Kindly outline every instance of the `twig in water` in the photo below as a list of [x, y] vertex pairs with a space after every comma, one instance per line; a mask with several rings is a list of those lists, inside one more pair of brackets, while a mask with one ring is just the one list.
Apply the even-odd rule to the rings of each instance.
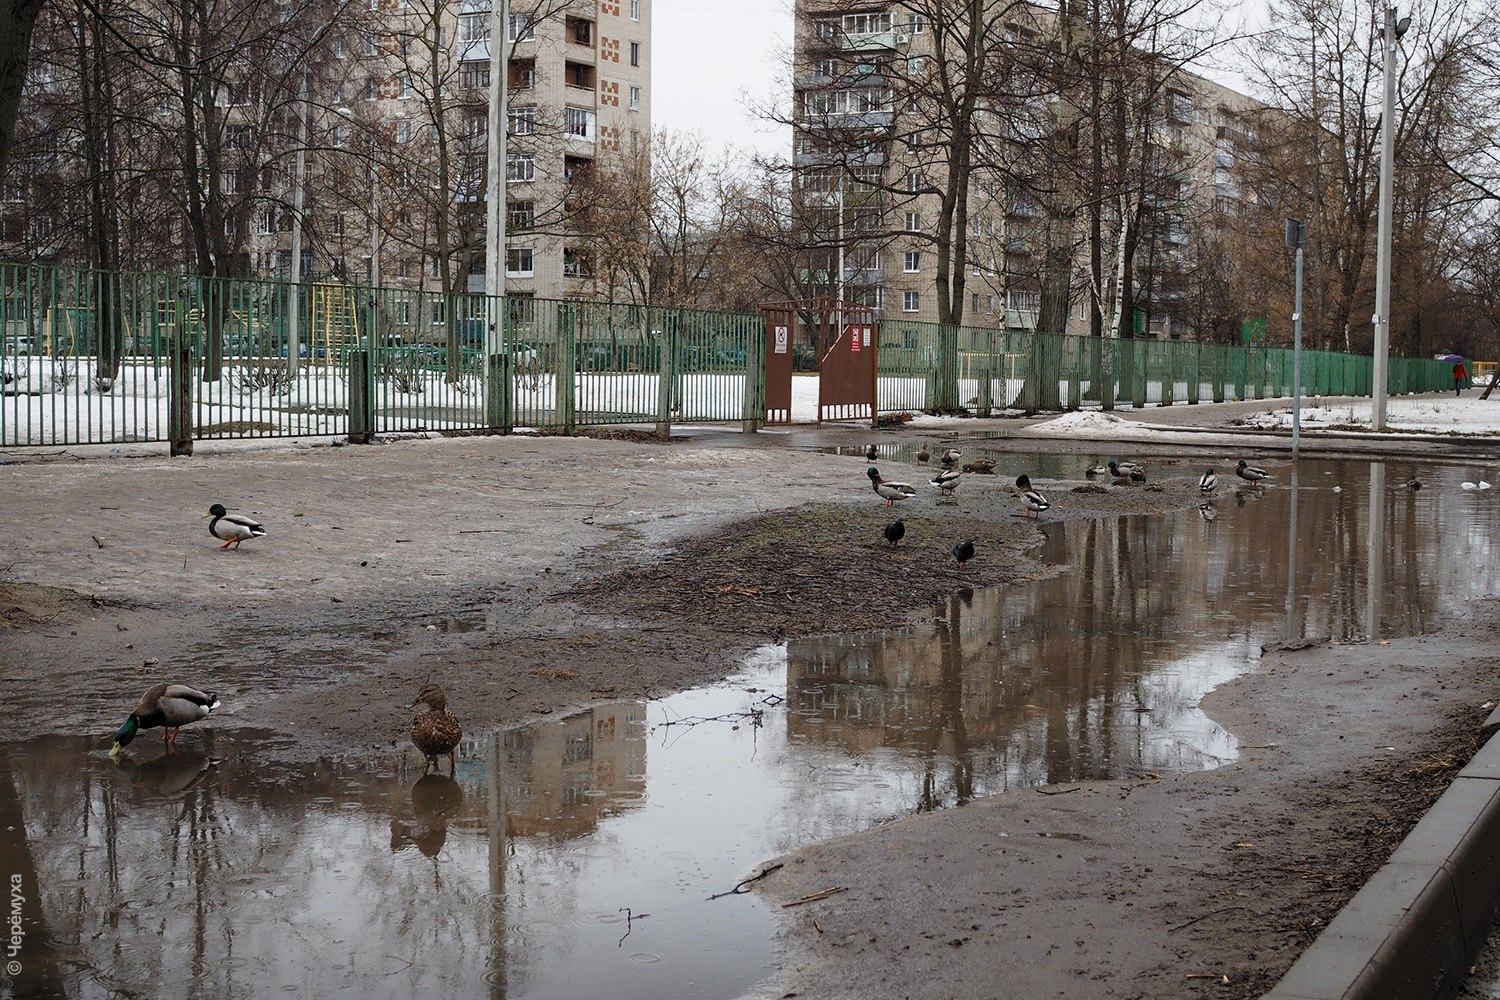
[[746, 887], [752, 883], [764, 878], [784, 866], [781, 862], [763, 870], [756, 875], [741, 881], [728, 891], [712, 895], [707, 899], [711, 900], [734, 894], [742, 894], [748, 891]]
[[1061, 795], [1079, 791], [1080, 787], [1076, 786], [1071, 788], [1052, 790], [1039, 787], [1035, 789], [1039, 794], [1048, 795]]
[[623, 946], [623, 942], [631, 933], [633, 920], [638, 919], [644, 919], [650, 916], [649, 912], [636, 915], [632, 914], [631, 908], [627, 907], [623, 907], [617, 912], [622, 912], [626, 914], [627, 930], [617, 943], [617, 947]]
[[103, 550], [104, 544], [97, 536], [91, 535], [91, 538], [95, 541], [98, 548]]

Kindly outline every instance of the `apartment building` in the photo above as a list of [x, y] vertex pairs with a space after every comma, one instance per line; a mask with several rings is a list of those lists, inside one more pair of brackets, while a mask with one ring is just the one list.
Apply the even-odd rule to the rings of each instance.
[[[301, 171], [283, 177], [284, 204], [297, 202], [296, 183], [305, 183], [300, 213], [269, 206], [256, 222], [254, 257], [259, 272], [288, 277], [295, 245], [301, 243], [301, 277], [451, 292], [484, 291], [485, 203], [491, 70], [491, 7], [485, 0], [370, 0], [358, 27], [334, 38], [335, 72], [311, 80], [308, 132], [313, 149]], [[584, 195], [597, 163], [612, 155], [635, 151], [650, 135], [650, 0], [511, 0], [503, 44], [508, 108], [505, 170], [505, 291], [512, 296], [590, 297], [593, 277], [592, 254], [578, 226], [593, 194]], [[303, 222], [294, 240], [294, 215]]]
[[[1069, 169], [1046, 144], [1066, 112], [1064, 94], [1042, 72], [1057, 47], [1056, 13], [1040, 7], [1008, 5], [1005, 17], [979, 42], [990, 79], [1007, 79], [1012, 89], [987, 94], [975, 104], [965, 190], [964, 250], [949, 267], [964, 270], [963, 321], [969, 325], [1034, 331], [1039, 316], [1047, 251], [1059, 244], [1076, 248], [1066, 332], [1088, 333], [1095, 304], [1109, 317], [1122, 214], [1141, 215], [1133, 252], [1137, 334], [1177, 338], [1191, 333], [1184, 308], [1195, 228], [1238, 215], [1252, 197], [1240, 180], [1236, 153], [1254, 137], [1253, 100], [1190, 72], [1141, 60], [1154, 99], [1131, 128], [1151, 146], [1144, 155], [1118, 156], [1118, 162], [1145, 164], [1136, 177], [1111, 178], [1111, 191], [1127, 190], [1127, 203], [1112, 195], [1104, 208], [1103, 243], [1091, 256], [1082, 217], [1064, 204], [1086, 204], [1089, 192], [1065, 190], [1057, 178]], [[822, 290], [879, 309], [886, 320], [938, 320], [938, 232], [953, 151], [945, 146], [937, 76], [961, 88], [979, 86], [979, 76], [956, 80], [937, 64], [936, 30], [920, 3], [867, 5], [847, 0], [797, 0], [794, 62], [794, 160], [798, 186], [811, 218], [809, 271]], [[951, 24], [946, 39], [948, 62], [960, 61]], [[1085, 145], [1104, 130], [1086, 122], [1080, 130]], [[1089, 269], [1094, 256], [1105, 262], [1097, 276]]]

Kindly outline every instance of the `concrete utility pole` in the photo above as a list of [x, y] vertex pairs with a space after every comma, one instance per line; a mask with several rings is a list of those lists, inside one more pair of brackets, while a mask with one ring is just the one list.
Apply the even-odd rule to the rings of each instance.
[[1293, 320], [1294, 324], [1294, 370], [1293, 375], [1294, 389], [1292, 415], [1292, 452], [1295, 460], [1300, 455], [1300, 419], [1302, 364], [1302, 330], [1304, 251], [1306, 240], [1306, 226], [1301, 221], [1289, 218], [1286, 221], [1286, 244], [1295, 249], [1295, 283]]
[[287, 333], [288, 370], [294, 374], [298, 371], [300, 360], [300, 293], [302, 280], [303, 222], [305, 195], [306, 150], [308, 137], [309, 104], [307, 78], [304, 74], [300, 87], [298, 136], [294, 170], [290, 271], [289, 275]]
[[1383, 431], [1386, 423], [1390, 306], [1390, 288], [1394, 154], [1395, 56], [1397, 42], [1410, 26], [1410, 16], [1397, 20], [1395, 7], [1388, 7], [1385, 12], [1385, 23], [1381, 34], [1384, 53], [1384, 90], [1381, 138], [1377, 244], [1376, 311], [1373, 317], [1374, 329], [1372, 380], [1372, 430]]
[[492, 0], [490, 36], [490, 78], [488, 114], [486, 199], [486, 251], [485, 290], [489, 320], [485, 341], [486, 356], [495, 356], [501, 352], [502, 299], [504, 292], [505, 260], [505, 224], [507, 169], [507, 90], [508, 60], [507, 56], [508, 0]]

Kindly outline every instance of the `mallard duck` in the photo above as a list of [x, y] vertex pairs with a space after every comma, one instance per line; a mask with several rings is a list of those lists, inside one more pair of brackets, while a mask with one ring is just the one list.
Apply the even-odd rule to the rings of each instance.
[[1264, 469], [1248, 465], [1247, 460], [1240, 459], [1236, 469], [1238, 477], [1249, 482], [1257, 483], [1269, 477], [1269, 473]]
[[1118, 462], [1112, 459], [1108, 464], [1108, 468], [1112, 476], [1118, 480], [1126, 480], [1136, 483], [1143, 483], [1145, 479], [1145, 468], [1139, 464], [1128, 462]]
[[884, 536], [888, 542], [892, 547], [896, 547], [905, 534], [904, 519], [898, 519], [887, 525], [884, 530]]
[[1016, 479], [1016, 487], [1020, 489], [1023, 502], [1029, 513], [1033, 516], [1039, 517], [1040, 513], [1050, 508], [1050, 503], [1040, 492], [1032, 488], [1028, 475], [1022, 474]]
[[880, 496], [886, 500], [885, 507], [892, 507], [897, 499], [911, 498], [917, 495], [917, 491], [908, 483], [887, 481], [882, 479], [877, 468], [872, 466], [867, 470], [867, 474], [871, 481], [872, 489]]
[[875, 461], [878, 457], [878, 449], [876, 445], [872, 443], [865, 448], [865, 457], [870, 461]]
[[925, 464], [929, 462], [931, 456], [927, 447], [924, 445], [919, 448], [916, 454], [916, 459], [918, 463]]
[[1208, 468], [1200, 479], [1199, 486], [1200, 492], [1204, 494], [1210, 494], [1217, 488], [1217, 478], [1215, 472], [1212, 468]]
[[945, 469], [930, 480], [930, 484], [938, 488], [943, 496], [950, 496], [960, 483], [962, 473], [955, 469]]
[[1205, 501], [1199, 505], [1198, 510], [1203, 520], [1207, 522], [1211, 522], [1215, 519], [1217, 512], [1215, 505], [1212, 501]]
[[221, 503], [214, 503], [204, 517], [213, 517], [209, 527], [210, 533], [214, 537], [225, 541], [220, 548], [225, 549], [232, 547], [237, 550], [241, 541], [265, 535], [267, 530], [252, 518], [236, 514], [229, 514]]
[[428, 683], [420, 691], [411, 708], [423, 703], [429, 707], [427, 711], [418, 713], [414, 716], [411, 733], [411, 741], [425, 756], [428, 769], [436, 770], [438, 764], [438, 758], [446, 754], [450, 760], [450, 773], [456, 768], [456, 748], [462, 736], [462, 728], [457, 718], [447, 711], [445, 694], [441, 686]]
[[220, 700], [215, 694], [180, 684], [159, 683], [148, 689], [117, 732], [111, 754], [116, 755], [133, 740], [140, 729], [163, 727], [163, 745], [175, 745], [179, 727], [204, 719], [221, 705]]
[[1087, 478], [1092, 479], [1100, 477], [1109, 474], [1110, 470], [1107, 466], [1097, 463], [1090, 466], [1084, 471]]
[[959, 450], [952, 448], [945, 448], [940, 454], [940, 461], [945, 467], [950, 468], [956, 465], [961, 454]]
[[962, 471], [966, 473], [985, 474], [992, 474], [995, 468], [996, 464], [995, 460], [987, 458], [979, 458], [970, 463], [965, 463], [962, 467]]
[[974, 539], [969, 539], [954, 545], [951, 551], [960, 567], [973, 558], [976, 553]]
[[1423, 486], [1423, 484], [1420, 480], [1413, 478], [1406, 484], [1408, 489], [1413, 492], [1420, 490]]

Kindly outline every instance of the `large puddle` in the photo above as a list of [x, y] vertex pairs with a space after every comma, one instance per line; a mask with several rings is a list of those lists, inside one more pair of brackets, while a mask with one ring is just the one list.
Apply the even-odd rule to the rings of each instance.
[[723, 894], [773, 856], [806, 843], [1012, 787], [1216, 766], [1236, 757], [1236, 741], [1195, 707], [1206, 690], [1253, 667], [1262, 644], [1306, 635], [1351, 640], [1435, 630], [1464, 599], [1500, 593], [1500, 562], [1492, 554], [1500, 492], [1460, 488], [1487, 475], [1479, 468], [1306, 462], [1267, 489], [1238, 492], [1228, 480], [1210, 511], [1045, 526], [1044, 555], [1070, 570], [1036, 585], [961, 594], [915, 629], [803, 641], [762, 650], [734, 681], [649, 703], [621, 702], [465, 743], [456, 778], [421, 776], [414, 754], [313, 764], [268, 764], [273, 736], [190, 728], [172, 755], [143, 737], [117, 765], [98, 738], [59, 738], [0, 747], [0, 858], [27, 935], [7, 958], [15, 995], [86, 997], [149, 995], [220, 998], [358, 991], [366, 997], [733, 998], [772, 973], [774, 916], [753, 896]]

